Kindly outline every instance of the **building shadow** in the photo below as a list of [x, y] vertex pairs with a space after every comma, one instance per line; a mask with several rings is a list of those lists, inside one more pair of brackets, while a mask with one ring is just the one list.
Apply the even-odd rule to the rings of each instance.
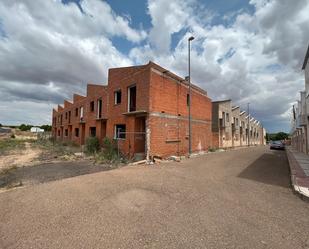
[[262, 155], [239, 174], [238, 177], [259, 182], [266, 184], [274, 185], [283, 187], [288, 188], [290, 187], [290, 174], [289, 170], [288, 161], [285, 151], [272, 150]]
[[30, 185], [59, 180], [87, 174], [97, 173], [98, 172], [110, 170], [113, 168], [108, 165], [95, 165], [89, 162], [61, 162], [59, 163], [49, 163], [33, 166], [19, 168], [10, 170], [6, 173], [0, 175], [0, 189], [5, 188], [11, 187], [17, 185]]

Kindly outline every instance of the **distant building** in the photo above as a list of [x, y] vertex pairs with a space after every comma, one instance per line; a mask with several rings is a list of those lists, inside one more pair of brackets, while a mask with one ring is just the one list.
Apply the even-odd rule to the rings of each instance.
[[35, 133], [40, 133], [44, 132], [44, 129], [42, 129], [38, 127], [32, 127], [30, 130], [30, 132]]
[[219, 148], [229, 148], [243, 146], [248, 146], [248, 142], [251, 145], [266, 145], [265, 138], [266, 132], [260, 122], [250, 116], [250, 119], [248, 123], [248, 116], [245, 111], [241, 111], [239, 106], [232, 106], [232, 100], [223, 100], [221, 101], [216, 101], [212, 102], [212, 124], [213, 144]]

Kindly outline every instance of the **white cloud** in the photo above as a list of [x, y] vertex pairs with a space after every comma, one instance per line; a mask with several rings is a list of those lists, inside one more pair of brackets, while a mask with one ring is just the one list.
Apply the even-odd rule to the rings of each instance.
[[[254, 114], [272, 130], [284, 127], [288, 130], [289, 120], [283, 119], [294, 101], [297, 91], [303, 88], [303, 78], [301, 67], [309, 40], [309, 1], [302, 0], [297, 2], [285, 0], [273, 0], [271, 1], [251, 1], [255, 8], [255, 12], [251, 14], [241, 11], [234, 13], [235, 21], [227, 26], [219, 25], [212, 26], [203, 24], [198, 15], [184, 5], [178, 5], [177, 13], [188, 11], [178, 22], [182, 24], [187, 31], [179, 42], [174, 51], [170, 50], [161, 56], [161, 47], [151, 47], [147, 45], [143, 48], [137, 47], [131, 50], [130, 57], [137, 62], [144, 62], [148, 59], [152, 59], [183, 76], [187, 75], [187, 39], [192, 33], [196, 38], [192, 44], [192, 80], [208, 91], [212, 99], [230, 98], [245, 109], [249, 101]], [[180, 30], [178, 28], [174, 30], [167, 29], [164, 40], [170, 41], [172, 33]], [[170, 20], [178, 20], [176, 15]], [[169, 12], [168, 17], [174, 14]], [[168, 11], [167, 7], [162, 11]]]
[[[211, 25], [213, 18], [218, 18], [218, 14], [206, 8], [197, 0], [148, 1], [148, 13], [151, 18], [152, 27], [148, 32], [130, 27], [130, 17], [118, 16], [106, 2], [98, 0], [84, 0], [80, 3], [84, 13], [73, 3], [63, 5], [60, 0], [32, 1], [13, 1], [5, 0], [0, 2], [0, 90], [2, 99], [9, 98], [17, 102], [13, 108], [18, 108], [18, 98], [22, 101], [32, 101], [33, 108], [46, 97], [51, 102], [57, 102], [66, 96], [70, 96], [74, 91], [85, 92], [85, 82], [106, 82], [107, 68], [146, 63], [150, 59], [183, 76], [187, 75], [187, 38], [192, 34], [196, 38], [192, 43], [192, 80], [208, 91], [212, 99], [231, 98], [245, 109], [247, 101], [251, 103], [251, 109], [258, 119], [265, 123], [267, 128], [274, 129], [288, 128], [287, 113], [304, 84], [301, 66], [309, 41], [309, 2], [305, 0], [294, 1], [284, 0], [250, 0], [255, 9], [252, 14], [241, 10], [226, 14], [222, 19], [227, 25]], [[126, 55], [119, 52], [112, 42], [114, 36], [122, 37], [136, 46]], [[0, 107], [6, 104], [0, 99]], [[176, 36], [178, 41], [174, 47]], [[1, 115], [0, 122], [5, 119]], [[3, 31], [6, 36], [1, 38]], [[140, 41], [145, 41], [142, 46]]]
[[[50, 107], [50, 103], [46, 106], [44, 102], [53, 103], [60, 103], [65, 98], [70, 98], [75, 91], [83, 93], [87, 82], [106, 83], [107, 77], [107, 69], [111, 67], [132, 65], [131, 61], [114, 47], [111, 41], [112, 37], [118, 36], [135, 43], [142, 41], [146, 35], [145, 31], [131, 28], [128, 18], [116, 15], [107, 3], [99, 0], [87, 0], [80, 2], [85, 14], [81, 13], [77, 5], [72, 3], [65, 5], [58, 0], [34, 1], [30, 0], [20, 1], [5, 0], [0, 2], [0, 24], [5, 36], [0, 34], [0, 106], [6, 105], [7, 101], [14, 101], [14, 105], [10, 105], [10, 109], [18, 108], [26, 101], [31, 109], [26, 112], [13, 111], [20, 114], [25, 122], [29, 117], [29, 122], [44, 115], [46, 110], [40, 106]], [[19, 122], [18, 115], [0, 114], [0, 122]], [[35, 115], [36, 112], [45, 110], [43, 115]], [[48, 114], [50, 121], [50, 110]]]

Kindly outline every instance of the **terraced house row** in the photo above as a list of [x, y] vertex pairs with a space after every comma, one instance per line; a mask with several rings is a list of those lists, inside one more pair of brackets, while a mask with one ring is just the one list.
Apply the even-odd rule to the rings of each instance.
[[299, 151], [304, 153], [309, 154], [309, 133], [308, 135], [309, 129], [309, 45], [304, 58], [302, 69], [304, 72], [304, 90], [300, 92], [300, 98], [297, 102], [297, 104], [293, 106], [292, 115], [291, 130], [290, 135], [291, 133], [291, 143], [293, 147]]
[[216, 101], [212, 102], [212, 127], [214, 146], [220, 148], [226, 148], [253, 145], [265, 145], [266, 143], [265, 137], [267, 132], [260, 122], [249, 115], [244, 111], [240, 110], [240, 106], [233, 106], [231, 100], [224, 100], [222, 101]]
[[[64, 101], [63, 106], [58, 105], [57, 110], [53, 110], [52, 129], [54, 137], [58, 140], [72, 141], [83, 146], [88, 136], [97, 136], [101, 144], [105, 137], [116, 140], [120, 150], [128, 157], [146, 157], [150, 158], [156, 156], [164, 158], [173, 155], [184, 155], [188, 154], [189, 136], [188, 107], [190, 101], [187, 81], [171, 72], [150, 61], [147, 65], [108, 69], [108, 85], [98, 84], [88, 84], [86, 97], [74, 93], [72, 101]], [[221, 143], [213, 134], [214, 127], [212, 121], [214, 113], [211, 100], [208, 96], [206, 91], [192, 84], [191, 89], [192, 146], [192, 152], [199, 152], [206, 151], [212, 147], [225, 147], [225, 143]], [[258, 138], [262, 137], [262, 133], [258, 131]], [[224, 118], [219, 114], [218, 120]], [[238, 146], [234, 142], [230, 146]], [[227, 141], [226, 136], [223, 140]]]

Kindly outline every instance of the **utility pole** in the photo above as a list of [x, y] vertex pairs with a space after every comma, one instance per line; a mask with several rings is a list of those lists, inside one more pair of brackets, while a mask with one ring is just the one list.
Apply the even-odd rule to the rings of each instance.
[[191, 139], [192, 139], [191, 115], [191, 79], [190, 56], [190, 44], [194, 39], [194, 37], [192, 36], [188, 38], [188, 75], [189, 93], [189, 104], [188, 109], [189, 115], [188, 119], [189, 123], [189, 157], [191, 156], [192, 150], [192, 143]]
[[250, 116], [249, 107], [250, 103], [247, 103], [248, 118], [248, 148], [250, 145]]

